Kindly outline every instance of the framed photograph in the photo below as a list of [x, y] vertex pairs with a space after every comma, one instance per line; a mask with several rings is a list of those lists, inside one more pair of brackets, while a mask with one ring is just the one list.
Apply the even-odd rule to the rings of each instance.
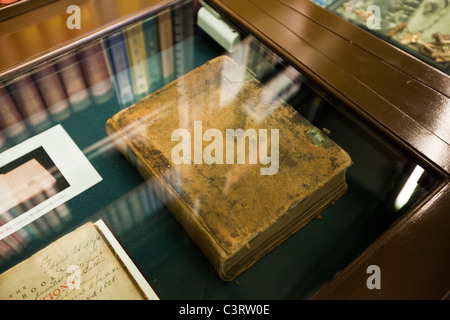
[[446, 0], [401, 0], [397, 1], [379, 0], [337, 0], [328, 5], [328, 9], [385, 40], [438, 69], [447, 73], [450, 69], [450, 51], [448, 46], [449, 42], [450, 26], [448, 22], [450, 18], [450, 2]]

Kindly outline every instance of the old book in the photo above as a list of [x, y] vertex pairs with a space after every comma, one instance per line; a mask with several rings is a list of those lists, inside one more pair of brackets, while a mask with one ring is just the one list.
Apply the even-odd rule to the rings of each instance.
[[27, 201], [51, 187], [56, 183], [56, 179], [34, 158], [5, 174], [0, 174], [0, 212], [7, 211], [21, 203]]
[[131, 300], [158, 299], [157, 295], [120, 245], [104, 222], [100, 220], [94, 223], [87, 223], [59, 239], [37, 253], [0, 275], [0, 300], [6, 300]]
[[338, 199], [347, 189], [345, 178], [346, 169], [351, 165], [351, 158], [322, 131], [312, 125], [269, 88], [253, 77], [245, 67], [240, 66], [226, 55], [210, 61], [164, 87], [109, 119], [106, 124], [107, 132], [113, 142], [146, 179], [155, 179], [158, 194], [209, 259], [221, 277], [226, 280], [232, 280], [322, 212], [328, 206]]

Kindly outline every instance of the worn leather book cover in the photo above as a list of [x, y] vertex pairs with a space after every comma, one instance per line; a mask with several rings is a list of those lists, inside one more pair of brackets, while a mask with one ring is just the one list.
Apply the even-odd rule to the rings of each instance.
[[146, 179], [155, 181], [157, 192], [177, 219], [209, 259], [222, 279], [232, 280], [322, 212], [328, 206], [338, 199], [347, 189], [345, 178], [346, 169], [351, 165], [351, 157], [322, 131], [312, 125], [276, 94], [270, 86], [264, 85], [252, 76], [248, 70], [227, 56], [221, 56], [210, 61], [174, 81], [133, 105], [119, 112], [107, 121], [106, 128], [110, 139]]

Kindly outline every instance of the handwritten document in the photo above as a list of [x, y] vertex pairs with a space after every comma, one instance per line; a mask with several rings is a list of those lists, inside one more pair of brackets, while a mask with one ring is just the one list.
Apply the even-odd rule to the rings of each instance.
[[26, 260], [0, 275], [0, 300], [80, 300], [93, 299], [114, 300], [133, 300], [146, 298], [122, 264], [116, 257], [96, 227], [91, 223], [87, 223], [74, 231], [64, 236]]

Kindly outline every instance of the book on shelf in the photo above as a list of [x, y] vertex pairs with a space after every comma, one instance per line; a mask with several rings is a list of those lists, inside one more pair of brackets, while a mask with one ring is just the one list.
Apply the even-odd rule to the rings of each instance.
[[[212, 263], [220, 277], [225, 280], [232, 280], [316, 217], [327, 207], [343, 195], [347, 189], [345, 174], [352, 162], [347, 153], [334, 142], [322, 131], [312, 125], [273, 91], [258, 80], [243, 66], [225, 55], [212, 60], [197, 68], [126, 109], [119, 112], [107, 121], [106, 130], [112, 142], [146, 180], [153, 181], [159, 196]], [[185, 89], [182, 93], [178, 90], [181, 82]]]
[[144, 39], [142, 22], [137, 22], [124, 30], [129, 61], [130, 70], [133, 83], [133, 86], [136, 99], [140, 99], [149, 94], [151, 80], [148, 73], [147, 64], [147, 56]]
[[147, 70], [150, 80], [150, 93], [158, 89], [163, 86], [163, 82], [161, 62], [161, 55], [159, 43], [158, 26], [157, 16], [153, 16], [148, 18], [142, 22], [143, 31], [145, 47], [147, 55]]
[[104, 39], [104, 45], [107, 51], [107, 53], [110, 71], [113, 76], [115, 89], [118, 95], [118, 99], [121, 107], [126, 107], [133, 103], [135, 100], [133, 85], [129, 67], [129, 60], [123, 31], [119, 31], [114, 34], [109, 36]]
[[[55, 177], [40, 164], [35, 158], [28, 161], [8, 172], [0, 174], [0, 213], [4, 222], [8, 222], [26, 212], [40, 203], [47, 200], [46, 191], [53, 189], [56, 183]], [[47, 232], [52, 228], [57, 229], [62, 225], [54, 212], [49, 212], [45, 219], [37, 219], [36, 224], [42, 232]], [[17, 232], [21, 238], [27, 239], [31, 238], [27, 235], [29, 227], [25, 229], [19, 229]], [[32, 234], [38, 234], [37, 230], [33, 230]]]
[[0, 299], [5, 300], [131, 300], [158, 299], [157, 295], [103, 220], [99, 220], [94, 223], [89, 222], [58, 239], [40, 251], [0, 275]]

